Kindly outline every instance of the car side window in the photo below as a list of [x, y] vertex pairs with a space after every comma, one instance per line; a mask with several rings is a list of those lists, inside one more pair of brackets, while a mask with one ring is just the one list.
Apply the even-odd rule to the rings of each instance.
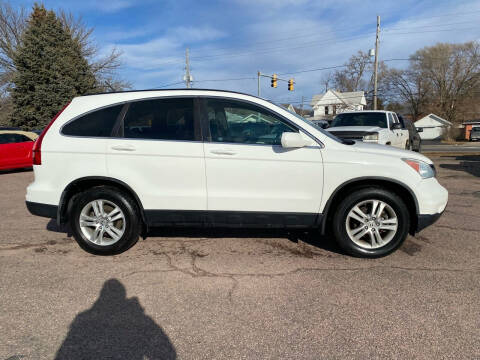
[[206, 106], [208, 121], [212, 142], [217, 142], [247, 144], [281, 145], [281, 137], [284, 132], [299, 132], [296, 128], [290, 125], [269, 111], [257, 106], [248, 103], [224, 99], [208, 99]]
[[194, 121], [193, 98], [166, 98], [162, 99], [157, 99], [136, 101], [129, 104], [129, 108], [125, 117], [123, 129], [125, 138], [139, 139], [176, 140], [192, 141], [196, 139]]
[[28, 142], [33, 141], [33, 140], [26, 136], [22, 134], [15, 134], [16, 136], [16, 142]]
[[34, 141], [22, 134], [8, 133], [6, 134], [0, 134], [0, 144], [18, 143]]
[[6, 144], [11, 143], [10, 137], [9, 135], [11, 134], [0, 134], [0, 144]]
[[393, 127], [393, 118], [391, 113], [387, 113], [388, 122], [388, 126], [391, 131]]
[[112, 130], [123, 107], [123, 104], [119, 105], [113, 106], [91, 112], [66, 124], [61, 131], [65, 135], [74, 136], [97, 137], [110, 137], [112, 133]]

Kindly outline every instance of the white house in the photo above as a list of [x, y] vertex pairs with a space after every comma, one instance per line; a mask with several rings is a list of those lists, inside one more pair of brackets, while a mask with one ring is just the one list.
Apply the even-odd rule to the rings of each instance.
[[414, 123], [415, 127], [423, 129], [423, 131], [419, 133], [421, 139], [425, 140], [429, 140], [440, 139], [445, 131], [452, 125], [452, 123], [434, 114], [430, 114], [418, 120]]
[[343, 92], [343, 93], [333, 90], [329, 90], [323, 94], [314, 95], [311, 102], [311, 106], [314, 112], [313, 117], [315, 119], [328, 119], [341, 112], [350, 111], [363, 110], [366, 105], [366, 99], [363, 91], [349, 92]]

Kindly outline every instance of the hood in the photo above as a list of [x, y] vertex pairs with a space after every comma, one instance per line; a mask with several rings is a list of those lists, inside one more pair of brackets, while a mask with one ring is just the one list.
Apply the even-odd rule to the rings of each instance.
[[383, 129], [377, 126], [342, 126], [340, 127], [334, 127], [328, 128], [325, 130], [332, 132], [377, 132]]
[[381, 145], [372, 143], [368, 143], [357, 141], [352, 145], [350, 145], [354, 150], [363, 153], [369, 153], [375, 155], [383, 155], [390, 156], [398, 158], [405, 158], [419, 160], [431, 164], [433, 163], [429, 158], [421, 154], [412, 151], [399, 149], [388, 145]]

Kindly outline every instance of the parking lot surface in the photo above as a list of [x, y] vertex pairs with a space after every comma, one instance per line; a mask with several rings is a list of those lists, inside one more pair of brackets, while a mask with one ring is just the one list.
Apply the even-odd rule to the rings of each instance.
[[343, 254], [330, 239], [320, 239], [313, 233], [216, 230], [157, 230], [124, 254], [112, 257], [93, 256], [82, 251], [65, 228], [59, 229], [54, 221], [29, 215], [24, 204], [25, 187], [33, 178], [33, 172], [0, 173], [0, 359], [243, 359], [370, 359], [375, 358], [480, 359], [480, 155], [443, 154], [435, 157], [439, 180], [449, 190], [450, 199], [445, 213], [435, 225], [408, 239], [398, 251], [388, 257], [372, 260], [356, 259]]

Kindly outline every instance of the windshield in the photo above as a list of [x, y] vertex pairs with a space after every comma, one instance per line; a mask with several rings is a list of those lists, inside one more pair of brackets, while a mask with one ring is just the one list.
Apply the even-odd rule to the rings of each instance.
[[331, 133], [325, 130], [316, 124], [309, 120], [291, 111], [289, 111], [290, 113], [302, 121], [312, 126], [326, 136], [338, 142], [343, 143], [347, 143], [347, 142], [337, 137]]
[[474, 132], [480, 132], [480, 127], [473, 127], [472, 130]]
[[343, 113], [336, 116], [332, 123], [331, 127], [356, 126], [374, 126], [384, 128], [388, 128], [385, 113], [369, 112], [363, 112], [361, 113]]

